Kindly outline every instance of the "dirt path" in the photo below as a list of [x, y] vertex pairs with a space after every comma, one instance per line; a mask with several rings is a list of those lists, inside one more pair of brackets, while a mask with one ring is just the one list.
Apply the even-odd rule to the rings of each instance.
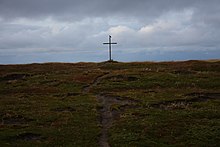
[[[124, 107], [134, 102], [130, 101], [132, 100], [121, 99], [118, 97], [108, 96], [104, 94], [101, 94], [101, 91], [97, 96], [96, 94], [97, 99], [101, 105], [101, 109], [98, 109], [98, 111], [100, 115], [100, 123], [102, 127], [101, 134], [99, 141], [100, 147], [110, 147], [110, 146], [108, 142], [108, 131], [110, 127], [111, 127], [114, 120], [120, 117], [120, 110], [116, 110], [112, 107], [116, 105]], [[85, 93], [89, 93], [92, 87], [94, 87], [98, 85], [101, 81], [103, 79], [109, 75], [109, 73], [106, 73], [102, 75], [97, 77], [91, 84], [83, 89], [84, 94]]]
[[[125, 105], [126, 106], [132, 103], [132, 101], [128, 100], [121, 100], [116, 97], [112, 97], [103, 95], [97, 95], [97, 98], [100, 103], [101, 103], [102, 107], [103, 108], [99, 110], [100, 114], [100, 122], [102, 126], [101, 134], [99, 142], [101, 147], [109, 147], [108, 140], [108, 131], [112, 125], [114, 121], [115, 120], [119, 118], [120, 118], [120, 114], [123, 109]], [[117, 111], [114, 107], [114, 105], [122, 106], [121, 107], [122, 109], [120, 110], [119, 110], [120, 108], [119, 107]]]
[[[96, 96], [99, 102], [100, 104], [101, 102], [102, 107], [103, 108], [98, 110], [100, 115], [100, 122], [102, 126], [101, 135], [99, 139], [99, 141], [100, 147], [109, 147], [108, 138], [108, 137], [107, 133], [110, 125], [109, 124], [111, 121], [112, 123], [111, 116], [112, 116], [109, 110], [110, 106], [109, 102], [107, 102], [105, 97], [103, 96], [98, 95]], [[105, 73], [95, 78], [93, 82], [89, 85], [85, 87], [84, 86], [83, 93], [89, 93], [92, 88], [93, 87], [97, 86], [98, 82], [99, 84], [103, 78], [109, 74], [110, 73]]]
[[97, 84], [101, 82], [101, 80], [109, 74], [109, 72], [107, 72], [103, 74], [96, 77], [93, 82], [89, 85], [83, 88], [83, 93], [89, 93], [91, 88], [95, 86], [97, 86]]
[[108, 129], [110, 128], [112, 121], [112, 114], [110, 110], [111, 103], [110, 105], [109, 101], [110, 100], [108, 100], [103, 96], [99, 96], [101, 95], [97, 96], [97, 98], [102, 105], [102, 109], [99, 110], [100, 116], [100, 122], [102, 126], [101, 135], [99, 139], [100, 146], [103, 147], [109, 147], [108, 138]]

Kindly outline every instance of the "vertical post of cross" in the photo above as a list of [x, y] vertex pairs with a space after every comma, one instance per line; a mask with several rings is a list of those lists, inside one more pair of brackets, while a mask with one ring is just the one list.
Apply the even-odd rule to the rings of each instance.
[[111, 46], [113, 44], [118, 44], [116, 43], [112, 43], [111, 40], [111, 36], [109, 34], [109, 42], [107, 43], [102, 43], [104, 44], [108, 44], [109, 46], [109, 61], [112, 61], [112, 52], [111, 49], [112, 51]]
[[109, 60], [111, 61], [112, 60], [111, 57], [111, 36], [109, 34]]

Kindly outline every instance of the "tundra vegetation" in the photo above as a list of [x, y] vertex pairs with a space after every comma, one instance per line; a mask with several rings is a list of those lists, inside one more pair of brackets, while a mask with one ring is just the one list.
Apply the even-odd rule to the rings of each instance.
[[0, 146], [112, 146], [220, 146], [220, 61], [185, 61], [183, 62], [139, 62], [127, 63], [113, 62], [91, 63], [53, 63], [18, 65], [0, 65]]

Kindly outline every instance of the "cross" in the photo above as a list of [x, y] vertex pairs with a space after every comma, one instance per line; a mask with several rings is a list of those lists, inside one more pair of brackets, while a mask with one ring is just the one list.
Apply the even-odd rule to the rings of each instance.
[[109, 34], [109, 42], [107, 43], [102, 43], [104, 44], [108, 44], [109, 46], [109, 61], [112, 61], [112, 58], [111, 55], [112, 57], [111, 52], [111, 45], [114, 44], [118, 44], [116, 43], [112, 43], [111, 40], [111, 36]]

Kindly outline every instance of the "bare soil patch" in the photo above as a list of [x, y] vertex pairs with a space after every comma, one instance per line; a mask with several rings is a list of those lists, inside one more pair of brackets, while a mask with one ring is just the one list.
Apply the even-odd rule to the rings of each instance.
[[191, 93], [184, 95], [187, 97], [191, 97], [187, 99], [180, 99], [169, 101], [163, 101], [155, 104], [151, 104], [151, 107], [163, 109], [167, 110], [172, 109], [185, 109], [189, 107], [192, 103], [197, 102], [205, 102], [209, 100], [220, 99], [220, 93]]
[[194, 100], [200, 100], [201, 102], [201, 100], [216, 99], [220, 99], [220, 93], [199, 93], [193, 92], [195, 93], [190, 93], [185, 95], [185, 96], [192, 97], [193, 97]]
[[128, 81], [136, 81], [140, 78], [130, 75], [132, 76], [124, 75], [118, 75], [114, 76], [111, 76], [104, 79], [110, 80], [115, 82]]
[[51, 111], [60, 112], [72, 112], [76, 111], [76, 109], [71, 107], [61, 107], [57, 108], [51, 109]]
[[180, 74], [185, 75], [198, 73], [196, 71], [188, 70], [175, 70], [170, 73], [176, 74]]
[[26, 118], [20, 115], [16, 116], [4, 116], [2, 119], [2, 124], [5, 125], [22, 125], [27, 124], [32, 121], [35, 121], [32, 119]]
[[16, 140], [31, 141], [35, 141], [42, 140], [43, 139], [42, 135], [34, 133], [20, 133], [22, 134], [18, 134], [18, 135], [11, 138], [11, 140], [16, 141]]
[[70, 93], [56, 94], [53, 96], [58, 97], [65, 98], [66, 97], [77, 96], [81, 94], [81, 93], [74, 92], [70, 92]]
[[5, 76], [4, 76], [0, 78], [0, 81], [6, 81], [19, 80], [23, 79], [27, 77], [30, 77], [32, 75], [28, 74], [10, 74]]

